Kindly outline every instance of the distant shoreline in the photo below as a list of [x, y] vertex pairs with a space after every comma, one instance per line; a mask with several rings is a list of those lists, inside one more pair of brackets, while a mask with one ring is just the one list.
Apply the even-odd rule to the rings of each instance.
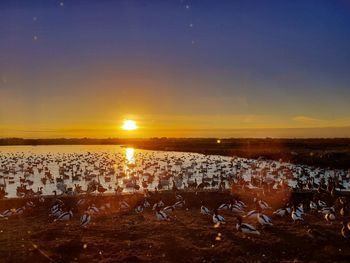
[[325, 168], [350, 169], [350, 138], [318, 139], [273, 139], [269, 138], [263, 139], [221, 139], [219, 144], [216, 138], [161, 138], [139, 139], [120, 139], [116, 138], [104, 139], [93, 139], [89, 138], [75, 139], [31, 139], [9, 138], [7, 139], [0, 139], [0, 146], [51, 145], [121, 145], [125, 147], [130, 147], [147, 150], [187, 152], [206, 154], [229, 156], [235, 156], [254, 159], [263, 158], [274, 160], [280, 160], [298, 164], [302, 164]]

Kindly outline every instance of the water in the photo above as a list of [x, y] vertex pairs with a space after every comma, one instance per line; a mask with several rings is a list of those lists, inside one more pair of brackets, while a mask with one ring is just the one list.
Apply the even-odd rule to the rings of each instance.
[[[22, 184], [36, 192], [40, 187], [43, 195], [52, 195], [55, 191], [59, 194], [70, 188], [74, 189], [75, 185], [79, 184], [84, 191], [92, 181], [96, 181], [106, 189], [105, 193], [113, 193], [118, 186], [124, 188], [123, 192], [143, 191], [144, 187], [153, 191], [160, 183], [163, 189], [171, 188], [174, 180], [178, 188], [186, 187], [195, 181], [201, 183], [203, 178], [211, 185], [206, 188], [216, 187], [221, 180], [229, 188], [229, 182], [236, 182], [242, 177], [249, 187], [253, 187], [249, 182], [254, 178], [262, 177], [276, 185], [283, 180], [291, 187], [295, 186], [297, 177], [304, 181], [311, 176], [316, 177], [315, 182], [324, 177], [346, 175], [346, 171], [338, 170], [324, 170], [316, 168], [306, 167], [266, 160], [250, 160], [242, 158], [226, 157], [214, 155], [205, 155], [192, 153], [155, 151], [141, 150], [110, 145], [72, 145], [59, 146], [6, 146], [0, 147], [0, 183], [6, 186], [7, 197], [18, 197], [17, 188]], [[344, 181], [345, 188], [350, 188], [350, 181]], [[57, 182], [57, 178], [63, 178], [63, 182]], [[60, 167], [65, 169], [60, 174]], [[53, 180], [44, 180], [51, 177]], [[136, 183], [139, 187], [134, 187]]]

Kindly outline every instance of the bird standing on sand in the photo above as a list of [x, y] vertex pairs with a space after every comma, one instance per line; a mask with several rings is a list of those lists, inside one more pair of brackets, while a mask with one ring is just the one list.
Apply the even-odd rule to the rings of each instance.
[[83, 215], [81, 216], [80, 221], [80, 226], [86, 228], [91, 221], [91, 216], [89, 211], [85, 211]]
[[349, 222], [348, 226], [344, 220], [342, 223], [341, 235], [345, 238], [348, 239], [350, 238], [350, 230], [349, 225], [350, 227], [350, 223]]
[[323, 217], [327, 220], [326, 221], [330, 223], [334, 221], [335, 219], [335, 215], [332, 213], [328, 213]]
[[58, 218], [54, 220], [56, 221], [68, 221], [72, 219], [73, 215], [72, 211], [70, 209], [70, 211], [62, 213], [61, 215], [57, 217]]
[[168, 215], [163, 211], [161, 211], [159, 207], [156, 207], [156, 217], [158, 221], [170, 221], [170, 219]]
[[214, 212], [212, 219], [213, 219], [213, 223], [216, 225], [217, 224], [221, 225], [219, 224], [224, 224], [226, 223], [224, 217], [218, 214], [218, 210], [216, 209], [212, 212]]
[[301, 222], [305, 220], [303, 219], [301, 214], [296, 211], [295, 208], [293, 208], [291, 216], [295, 224], [295, 222]]
[[257, 218], [258, 222], [263, 226], [273, 226], [271, 218], [264, 214], [260, 213], [258, 213]]
[[238, 221], [236, 225], [236, 230], [244, 234], [260, 235], [260, 232], [257, 230], [251, 225], [246, 223], [242, 223], [242, 217], [240, 216], [238, 216], [236, 217]]
[[204, 202], [202, 200], [201, 204], [200, 213], [204, 215], [209, 215], [210, 212], [208, 208], [206, 207]]

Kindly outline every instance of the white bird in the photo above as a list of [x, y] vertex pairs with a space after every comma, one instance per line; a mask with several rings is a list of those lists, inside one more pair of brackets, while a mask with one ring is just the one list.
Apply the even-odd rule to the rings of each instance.
[[334, 213], [335, 211], [334, 207], [324, 207], [320, 209], [319, 212], [325, 215], [327, 214]]
[[327, 206], [326, 202], [322, 201], [323, 200], [318, 200], [318, 206], [322, 208], [327, 207]]
[[259, 212], [257, 210], [253, 210], [249, 212], [243, 217], [248, 218], [256, 218], [256, 216], [257, 216]]
[[271, 226], [273, 225], [272, 222], [271, 218], [264, 214], [259, 213], [257, 216], [257, 219], [259, 223], [263, 226]]
[[157, 220], [162, 221], [170, 221], [170, 219], [168, 215], [163, 211], [161, 211], [159, 207], [156, 207], [156, 216]]
[[200, 209], [200, 213], [204, 215], [208, 215], [210, 213], [209, 209], [205, 206], [204, 202], [202, 200], [202, 204]]
[[94, 205], [90, 206], [89, 206], [87, 210], [90, 214], [95, 215], [99, 214], [100, 212], [100, 210]]
[[21, 207], [17, 209], [16, 208], [15, 214], [18, 215], [22, 215], [24, 212], [26, 208], [24, 205], [23, 207]]
[[164, 206], [164, 204], [162, 200], [161, 200], [157, 202], [153, 205], [153, 206], [152, 210], [156, 210], [157, 207], [160, 208]]
[[323, 217], [325, 218], [327, 222], [331, 222], [335, 220], [336, 219], [334, 214], [332, 213], [328, 213]]
[[183, 208], [185, 205], [185, 200], [180, 200], [182, 201], [177, 201], [174, 205], [175, 208]]
[[231, 206], [231, 211], [234, 213], [243, 213], [244, 212], [242, 207], [240, 205], [236, 204], [235, 204]]
[[164, 213], [169, 213], [174, 211], [175, 209], [175, 205], [171, 205], [173, 206], [167, 206], [162, 209], [162, 211], [166, 212]]
[[145, 210], [144, 209], [143, 205], [139, 205], [135, 208], [135, 212], [137, 213], [141, 213]]
[[312, 201], [310, 201], [310, 209], [313, 210], [317, 210], [318, 208], [316, 203]]
[[56, 221], [69, 221], [73, 216], [73, 214], [71, 210], [69, 212], [65, 212], [63, 213], [54, 220]]
[[146, 198], [143, 203], [143, 207], [146, 208], [150, 207], [150, 204]]
[[274, 215], [279, 215], [277, 216], [283, 217], [289, 214], [288, 210], [285, 208], [280, 208], [273, 212]]
[[259, 200], [258, 203], [261, 209], [271, 209], [271, 208], [265, 201]]
[[231, 204], [225, 203], [221, 204], [217, 209], [218, 210], [229, 210], [231, 206]]
[[2, 216], [8, 218], [12, 216], [17, 211], [14, 209], [9, 209], [5, 210], [2, 214]]
[[226, 223], [224, 217], [218, 214], [217, 208], [216, 210], [215, 208], [214, 213], [212, 219], [213, 219], [213, 223], [216, 225], [217, 224], [221, 225], [219, 224], [224, 224]]
[[304, 218], [303, 220], [302, 215], [297, 212], [293, 209], [291, 216], [294, 222], [299, 221], [304, 221]]
[[81, 216], [80, 221], [80, 226], [85, 228], [85, 227], [89, 226], [88, 225], [91, 221], [91, 216], [89, 211], [87, 211]]
[[251, 225], [246, 223], [242, 223], [242, 219], [239, 215], [237, 218], [238, 221], [236, 225], [236, 229], [244, 234], [260, 235], [260, 232], [257, 230]]
[[304, 215], [304, 213], [303, 204], [301, 204], [295, 208], [295, 212], [299, 214], [300, 216]]

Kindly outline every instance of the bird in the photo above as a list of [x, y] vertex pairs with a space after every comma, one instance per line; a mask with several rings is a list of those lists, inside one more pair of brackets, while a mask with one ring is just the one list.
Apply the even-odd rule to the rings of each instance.
[[231, 206], [231, 204], [229, 203], [224, 203], [220, 205], [217, 209], [218, 210], [229, 210]]
[[303, 204], [298, 205], [300, 206], [295, 207], [295, 212], [298, 213], [301, 217], [304, 213]]
[[65, 212], [63, 213], [54, 220], [56, 221], [69, 221], [73, 216], [73, 214], [71, 210], [69, 212]]
[[146, 208], [150, 207], [150, 204], [147, 199], [144, 199], [143, 203], [143, 207]]
[[251, 211], [247, 213], [244, 217], [247, 218], [256, 218], [256, 216], [257, 216], [259, 212], [256, 210], [251, 210]]
[[328, 213], [323, 217], [325, 218], [327, 222], [333, 222], [335, 219], [335, 215], [332, 213]]
[[318, 206], [322, 208], [327, 207], [327, 206], [326, 202], [322, 201], [323, 200], [318, 200]]
[[274, 215], [279, 215], [277, 216], [283, 217], [289, 214], [290, 214], [290, 208], [280, 208], [273, 212]]
[[218, 210], [216, 208], [213, 212], [213, 218], [212, 216], [213, 222], [216, 225], [224, 224], [226, 223], [224, 217], [218, 214]]
[[16, 210], [17, 209], [9, 209], [5, 210], [2, 214], [2, 216], [8, 218], [15, 214]]
[[180, 200], [182, 201], [177, 201], [174, 205], [175, 208], [183, 208], [185, 205], [185, 200]]
[[88, 226], [88, 225], [91, 221], [91, 216], [89, 211], [85, 211], [83, 215], [81, 216], [80, 221], [80, 226], [84, 228]]
[[154, 203], [153, 208], [152, 206], [152, 210], [156, 210], [157, 207], [160, 208], [164, 206], [164, 204], [162, 200], [157, 201], [159, 202]]
[[242, 217], [240, 216], [238, 216], [236, 217], [238, 222], [237, 221], [236, 227], [237, 231], [242, 232], [243, 234], [260, 235], [260, 232], [257, 230], [251, 225], [246, 223], [242, 223]]
[[350, 238], [350, 230], [347, 225], [346, 222], [343, 221], [342, 224], [341, 235], [345, 238], [347, 239]]
[[340, 210], [340, 215], [344, 217], [349, 215], [349, 209], [348, 211], [347, 207], [343, 206], [342, 207]]
[[95, 215], [99, 214], [100, 212], [100, 211], [94, 204], [90, 206], [89, 206], [87, 210], [90, 214]]
[[156, 217], [158, 221], [170, 221], [170, 219], [168, 215], [163, 211], [161, 211], [159, 207], [156, 207]]
[[271, 209], [271, 208], [265, 201], [259, 200], [258, 203], [261, 209]]
[[330, 213], [334, 213], [335, 211], [334, 207], [324, 207], [320, 209], [319, 212], [325, 215]]
[[135, 212], [138, 213], [142, 213], [144, 210], [144, 206], [141, 204], [135, 207]]
[[318, 209], [318, 207], [316, 203], [312, 201], [310, 201], [310, 205], [309, 205], [311, 210], [314, 211]]
[[200, 213], [204, 215], [209, 215], [210, 212], [208, 208], [206, 207], [204, 202], [203, 201], [201, 202]]
[[264, 214], [260, 213], [258, 213], [257, 218], [258, 222], [263, 226], [273, 226], [271, 218]]
[[8, 217], [3, 216], [5, 215], [0, 214], [0, 220], [8, 220]]
[[17, 215], [21, 215], [25, 212], [26, 206], [22, 206], [24, 207], [21, 207], [17, 209], [16, 208], [15, 214]]
[[303, 220], [302, 215], [297, 212], [295, 212], [297, 211], [293, 208], [291, 216], [294, 222], [297, 222], [304, 221], [304, 218]]
[[162, 211], [166, 212], [164, 213], [169, 213], [174, 211], [176, 207], [174, 206], [176, 205], [170, 205], [172, 206], [167, 206], [162, 209]]
[[243, 213], [243, 207], [242, 207], [237, 203], [230, 206], [232, 207], [230, 208], [231, 212], [236, 213], [236, 214]]

